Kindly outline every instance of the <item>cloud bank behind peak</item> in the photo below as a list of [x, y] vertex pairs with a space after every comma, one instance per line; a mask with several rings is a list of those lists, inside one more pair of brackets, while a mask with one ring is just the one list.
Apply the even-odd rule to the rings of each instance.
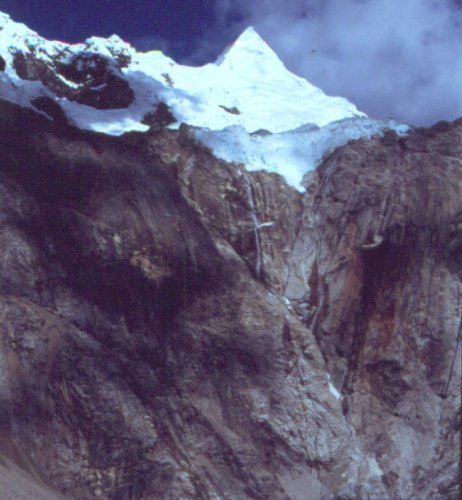
[[[391, 117], [414, 125], [429, 125], [439, 120], [451, 120], [462, 116], [462, 3], [458, 0], [342, 0], [263, 0], [252, 2], [245, 0], [216, 0], [215, 5], [215, 26], [208, 35], [214, 44], [220, 38], [230, 40], [251, 24], [265, 38], [290, 70], [306, 78], [330, 95], [340, 95], [347, 98], [372, 117], [383, 118]], [[210, 49], [205, 41], [199, 49], [204, 52]]]

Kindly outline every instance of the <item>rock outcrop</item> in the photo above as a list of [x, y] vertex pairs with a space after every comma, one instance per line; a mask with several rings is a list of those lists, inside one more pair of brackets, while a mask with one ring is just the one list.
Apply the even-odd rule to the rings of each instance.
[[315, 173], [307, 175], [304, 195], [287, 186], [279, 175], [253, 172], [220, 161], [193, 141], [186, 126], [177, 131], [159, 130], [113, 137], [78, 130], [2, 101], [0, 112], [0, 366], [1, 430], [0, 483], [20, 475], [5, 498], [138, 499], [165, 498], [313, 499], [459, 498], [461, 378], [460, 346], [462, 245], [462, 121], [414, 131], [404, 139], [391, 133], [382, 138], [352, 142], [330, 155]]
[[[51, 56], [47, 54], [44, 58], [45, 49], [39, 45], [29, 47], [29, 52], [18, 51], [13, 53], [13, 66], [16, 73], [22, 80], [41, 81], [56, 97], [64, 98], [98, 109], [111, 109], [124, 108], [130, 105], [134, 99], [134, 93], [120, 71], [128, 65], [129, 55], [122, 53], [113, 53], [111, 58], [83, 49], [81, 53], [75, 54], [71, 52], [65, 47]], [[0, 71], [2, 65], [0, 60]]]

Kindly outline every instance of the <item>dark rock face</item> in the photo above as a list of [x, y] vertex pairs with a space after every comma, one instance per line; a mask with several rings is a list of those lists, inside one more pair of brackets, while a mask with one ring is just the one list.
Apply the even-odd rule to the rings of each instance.
[[177, 122], [173, 114], [168, 105], [163, 102], [159, 102], [153, 111], [145, 114], [142, 120], [142, 123], [149, 125], [152, 132], [159, 131], [163, 128], [171, 124]]
[[[0, 367], [1, 428], [0, 485], [4, 478], [2, 460], [23, 475], [8, 498], [26, 498], [31, 487], [39, 499], [51, 488], [69, 498], [225, 498], [317, 499], [322, 498], [457, 498], [459, 480], [461, 363], [455, 352], [461, 312], [459, 219], [462, 212], [462, 122], [416, 131], [404, 140], [394, 136], [352, 143], [336, 151], [307, 181], [307, 192], [302, 196], [274, 174], [252, 173], [220, 161], [192, 142], [186, 129], [109, 137], [55, 125], [44, 117], [1, 102], [0, 127]], [[343, 397], [337, 400], [329, 389], [327, 373]]]
[[37, 57], [35, 51], [31, 49], [30, 53], [17, 52], [14, 56], [14, 68], [20, 78], [27, 80], [39, 80], [55, 94], [59, 97], [65, 97], [76, 102], [100, 109], [111, 109], [124, 108], [130, 105], [134, 99], [134, 93], [120, 72], [120, 68], [126, 66], [127, 61], [123, 59], [113, 59], [120, 64], [116, 68], [110, 61], [101, 55], [90, 53], [70, 56], [66, 51], [55, 56], [51, 62]]
[[[310, 305], [317, 310], [309, 324], [317, 339], [335, 384], [342, 389], [348, 411], [346, 419], [363, 434], [359, 437], [366, 453], [374, 453], [384, 473], [383, 482], [395, 498], [457, 498], [458, 458], [460, 454], [460, 359], [461, 285], [462, 269], [457, 242], [461, 195], [460, 188], [462, 157], [462, 120], [452, 125], [417, 131], [404, 140], [391, 135], [379, 140], [354, 142], [334, 153], [319, 170], [313, 206], [313, 225], [318, 238], [311, 279], [317, 286], [310, 291]], [[371, 248], [370, 241], [380, 242]]]
[[3, 57], [0, 56], [0, 72], [1, 72], [5, 71], [6, 67], [6, 62]]
[[50, 97], [46, 96], [42, 96], [34, 99], [30, 102], [34, 107], [34, 108], [44, 113], [58, 125], [64, 126], [68, 125], [68, 121], [66, 116], [60, 105], [56, 101]]

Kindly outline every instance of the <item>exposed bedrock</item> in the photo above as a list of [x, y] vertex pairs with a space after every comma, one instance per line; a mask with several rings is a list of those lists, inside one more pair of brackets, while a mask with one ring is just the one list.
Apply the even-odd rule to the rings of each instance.
[[[455, 350], [462, 309], [461, 279], [462, 251], [462, 122], [444, 124], [400, 138], [392, 134], [380, 139], [353, 142], [333, 153], [307, 180], [304, 195], [287, 186], [281, 177], [263, 172], [253, 173], [218, 160], [190, 139], [187, 129], [110, 137], [52, 124], [45, 118], [2, 102], [0, 120], [0, 485], [7, 484], [12, 500], [35, 490], [35, 498], [133, 498], [314, 499], [457, 498], [459, 477], [461, 364]], [[13, 473], [22, 477], [11, 486]]]
[[[123, 54], [114, 54], [114, 58], [111, 62], [108, 58], [94, 53], [70, 54], [66, 49], [52, 56], [44, 57], [41, 48], [30, 47], [30, 52], [24, 53], [19, 51], [14, 54], [13, 65], [18, 76], [25, 80], [39, 80], [57, 97], [64, 98], [99, 109], [115, 109], [128, 107], [134, 101], [134, 93], [120, 70], [128, 63]], [[0, 71], [2, 66], [0, 60]]]

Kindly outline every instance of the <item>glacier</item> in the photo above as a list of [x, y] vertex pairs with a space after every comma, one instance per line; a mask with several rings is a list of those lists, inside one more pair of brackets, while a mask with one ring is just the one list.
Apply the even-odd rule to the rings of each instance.
[[381, 135], [387, 130], [393, 130], [399, 135], [404, 135], [408, 133], [409, 127], [392, 120], [383, 121], [366, 118], [345, 118], [320, 127], [310, 124], [305, 125], [289, 131], [272, 134], [263, 131], [250, 134], [241, 126], [232, 126], [219, 131], [203, 128], [193, 129], [193, 135], [197, 140], [211, 149], [216, 156], [226, 161], [245, 165], [248, 170], [265, 170], [282, 175], [291, 186], [303, 191], [303, 177], [318, 166], [326, 156], [336, 149], [352, 140], [363, 138], [370, 138], [375, 135]]

